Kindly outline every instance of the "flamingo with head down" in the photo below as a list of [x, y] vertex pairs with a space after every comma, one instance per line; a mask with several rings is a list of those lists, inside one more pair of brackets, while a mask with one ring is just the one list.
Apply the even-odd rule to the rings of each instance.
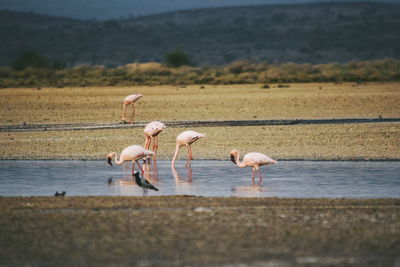
[[132, 161], [132, 174], [134, 174], [134, 163], [136, 162], [143, 174], [145, 172], [144, 171], [138, 161], [139, 160], [143, 158], [150, 157], [154, 155], [154, 152], [151, 151], [146, 149], [139, 145], [133, 145], [125, 148], [121, 153], [118, 160], [118, 156], [116, 152], [112, 152], [107, 155], [107, 159], [109, 164], [112, 166], [112, 158], [115, 157], [115, 163], [119, 165], [123, 164], [126, 161]]
[[200, 139], [205, 137], [205, 134], [200, 133], [193, 131], [185, 131], [183, 132], [177, 136], [176, 141], [176, 147], [174, 155], [171, 163], [171, 167], [174, 168], [174, 164], [178, 154], [181, 146], [186, 146], [188, 150], [188, 160], [185, 165], [188, 166], [193, 157], [192, 153], [191, 144]]
[[154, 154], [153, 159], [156, 160], [156, 154], [158, 147], [158, 136], [162, 131], [166, 129], [166, 127], [164, 123], [158, 121], [154, 121], [147, 124], [144, 129], [145, 136], [146, 138], [144, 147], [148, 150], [153, 139], [154, 143], [153, 144], [153, 150]]
[[[133, 95], [126, 96], [123, 101], [123, 108], [121, 118], [123, 123], [130, 123], [131, 124], [134, 122], [133, 117], [134, 119], [135, 109], [134, 103], [142, 97], [144, 96], [141, 94], [131, 94]], [[131, 119], [127, 122], [125, 118], [126, 108], [126, 107], [130, 105], [132, 105], [132, 112]]]
[[240, 152], [235, 149], [231, 151], [231, 161], [241, 168], [248, 167], [252, 167], [252, 181], [254, 185], [254, 176], [255, 170], [257, 170], [259, 174], [259, 184], [261, 183], [262, 179], [262, 177], [260, 171], [260, 167], [264, 165], [275, 164], [277, 163], [277, 161], [261, 153], [255, 152], [248, 153], [244, 156], [242, 161], [240, 161]]

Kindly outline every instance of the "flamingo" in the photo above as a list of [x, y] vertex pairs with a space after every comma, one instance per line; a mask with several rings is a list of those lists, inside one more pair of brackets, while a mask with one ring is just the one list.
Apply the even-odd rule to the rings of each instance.
[[147, 195], [148, 188], [149, 189], [153, 189], [151, 190], [159, 191], [158, 189], [147, 180], [141, 177], [138, 171], [134, 173], [135, 179], [135, 180], [138, 186], [142, 187], [143, 191], [143, 196]]
[[259, 174], [259, 184], [261, 183], [262, 179], [262, 177], [260, 171], [260, 166], [264, 165], [275, 164], [277, 163], [277, 161], [261, 153], [255, 152], [248, 153], [244, 156], [242, 161], [240, 163], [240, 152], [235, 149], [231, 151], [231, 161], [237, 165], [241, 168], [248, 167], [252, 167], [252, 181], [254, 185], [254, 174], [255, 170], [257, 170]]
[[107, 155], [107, 159], [109, 164], [112, 166], [112, 158], [115, 157], [115, 163], [119, 165], [126, 161], [132, 161], [132, 174], [134, 174], [134, 163], [136, 162], [143, 174], [144, 172], [143, 168], [140, 165], [138, 161], [140, 159], [154, 155], [154, 152], [151, 151], [146, 149], [139, 145], [133, 145], [127, 147], [122, 151], [120, 155], [119, 160], [117, 158], [118, 156], [116, 152], [112, 152]]
[[126, 96], [123, 101], [123, 109], [121, 118], [123, 122], [123, 123], [127, 123], [126, 118], [125, 120], [126, 106], [131, 105], [132, 105], [132, 113], [131, 118], [129, 122], [131, 124], [133, 123], [133, 119], [135, 112], [135, 108], [134, 103], [142, 97], [144, 96], [141, 94], [131, 94], [133, 95]]
[[187, 167], [193, 157], [192, 155], [191, 144], [201, 138], [205, 137], [205, 134], [200, 133], [193, 131], [185, 131], [183, 132], [177, 136], [176, 141], [176, 149], [171, 163], [171, 167], [174, 168], [174, 164], [181, 146], [186, 145], [188, 150], [188, 160], [185, 165]]
[[167, 127], [162, 122], [156, 121], [152, 121], [145, 126], [144, 131], [146, 139], [145, 142], [145, 146], [143, 146], [147, 149], [149, 149], [152, 139], [154, 140], [153, 148], [154, 156], [154, 160], [156, 160], [156, 152], [158, 148], [158, 135]]

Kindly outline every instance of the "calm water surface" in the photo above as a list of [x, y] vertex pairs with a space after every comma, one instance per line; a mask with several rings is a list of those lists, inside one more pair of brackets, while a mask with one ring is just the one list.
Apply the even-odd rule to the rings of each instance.
[[[277, 164], [261, 168], [264, 179], [261, 186], [251, 184], [251, 168], [239, 168], [229, 161], [208, 161], [194, 160], [190, 169], [186, 168], [183, 161], [177, 161], [175, 170], [170, 169], [170, 161], [158, 161], [156, 165], [152, 164], [145, 175], [160, 191], [150, 191], [148, 195], [181, 195], [214, 196], [280, 197], [313, 198], [319, 197], [336, 198], [400, 198], [400, 162], [355, 162], [281, 161]], [[141, 196], [143, 192], [132, 180], [131, 171], [131, 164], [127, 163], [123, 166], [108, 166], [105, 161], [0, 161], [0, 196], [52, 196], [57, 191], [66, 191], [68, 196]], [[112, 177], [112, 183], [108, 184], [108, 179]]]

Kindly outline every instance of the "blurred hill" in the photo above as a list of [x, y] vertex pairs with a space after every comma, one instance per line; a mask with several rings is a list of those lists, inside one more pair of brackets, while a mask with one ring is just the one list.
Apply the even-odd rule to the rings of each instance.
[[[296, 4], [316, 2], [360, 2], [366, 0], [250, 0], [179, 0], [112, 0], [70, 0], [66, 1], [54, 0], [0, 0], [0, 10], [6, 10], [22, 12], [33, 12], [40, 14], [73, 18], [78, 19], [95, 19], [100, 20], [128, 18], [174, 11], [179, 10], [236, 6], [253, 5], [290, 4]], [[375, 2], [398, 3], [399, 0], [372, 0]]]
[[0, 65], [7, 65], [25, 51], [35, 51], [50, 59], [65, 63], [70, 66], [86, 64], [95, 65], [116, 66], [134, 62], [163, 62], [166, 54], [174, 49], [179, 48], [190, 56], [193, 64], [202, 66], [224, 64], [238, 60], [246, 60], [254, 62], [266, 61], [272, 63], [294, 62], [305, 63], [349, 62], [355, 60], [369, 60], [381, 58], [391, 58], [400, 59], [400, 5], [366, 2], [344, 3], [322, 3], [291, 5], [273, 5], [238, 7], [213, 8], [178, 11], [129, 19], [101, 21], [80, 20], [8, 11], [0, 11]]

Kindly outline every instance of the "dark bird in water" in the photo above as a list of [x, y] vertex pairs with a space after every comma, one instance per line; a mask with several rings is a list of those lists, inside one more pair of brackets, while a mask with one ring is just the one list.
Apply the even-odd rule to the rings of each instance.
[[60, 197], [58, 196], [63, 197], [64, 197], [66, 193], [67, 192], [63, 191], [60, 193], [57, 191], [54, 196], [56, 197]]
[[112, 185], [113, 183], [113, 177], [109, 177], [111, 178], [108, 178], [108, 185]]
[[147, 195], [148, 191], [148, 189], [153, 189], [151, 190], [159, 191], [156, 187], [151, 184], [148, 180], [141, 178], [139, 172], [134, 172], [135, 180], [138, 186], [142, 187], [144, 196]]

